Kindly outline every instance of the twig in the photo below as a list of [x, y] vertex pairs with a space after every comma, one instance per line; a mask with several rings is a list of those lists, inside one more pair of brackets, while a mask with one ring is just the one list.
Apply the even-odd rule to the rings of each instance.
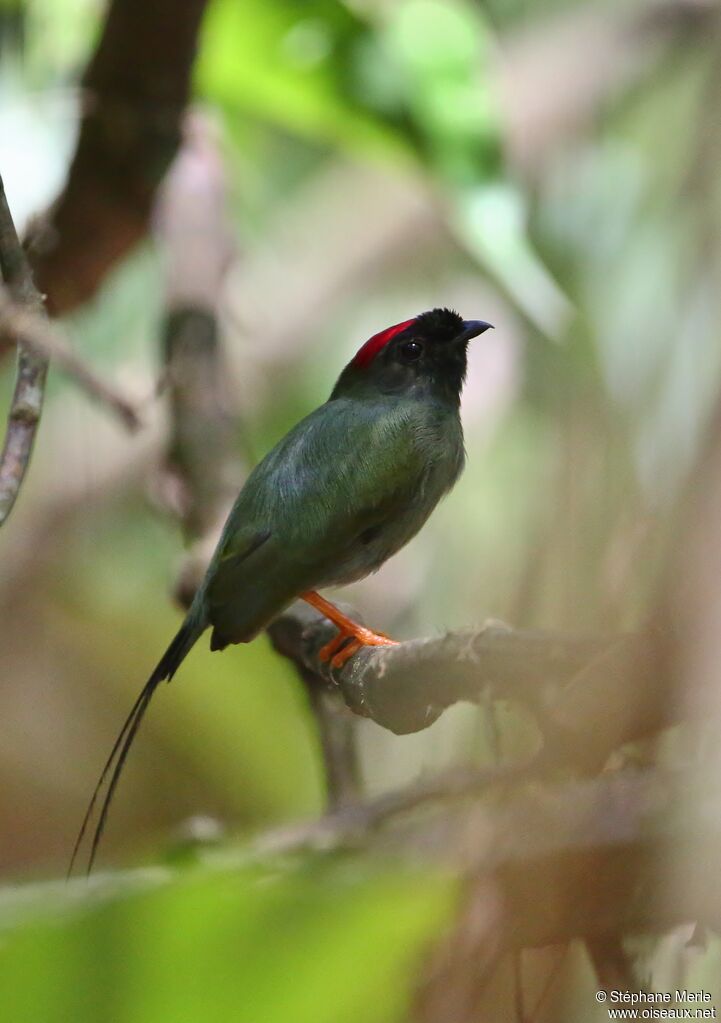
[[141, 425], [141, 418], [135, 403], [97, 375], [74, 351], [65, 336], [40, 313], [14, 303], [4, 290], [0, 287], [0, 341], [9, 344], [17, 344], [37, 358], [53, 362], [58, 368], [76, 381], [93, 398], [111, 409], [129, 430], [134, 431]]
[[[435, 833], [434, 848], [442, 861], [461, 868], [469, 883], [495, 882], [503, 914], [495, 935], [500, 951], [560, 944], [582, 936], [609, 952], [619, 934], [664, 930], [678, 923], [696, 919], [714, 928], [721, 922], [721, 889], [714, 868], [721, 850], [721, 792], [717, 785], [698, 787], [687, 773], [653, 770], [610, 773], [594, 778], [551, 785], [542, 760], [504, 767], [447, 771], [433, 779], [330, 814], [315, 822], [265, 834], [251, 848], [258, 857], [373, 846], [381, 826], [432, 803], [442, 804], [443, 814], [417, 818], [414, 827], [393, 833], [403, 848], [429, 848], [419, 837]], [[693, 884], [669, 893], [660, 882], [667, 856], [672, 856]], [[461, 814], [448, 813], [452, 802], [469, 795], [485, 796], [483, 804], [463, 805]], [[621, 968], [616, 955], [614, 977], [621, 978]], [[633, 983], [626, 972], [623, 983]]]
[[313, 681], [308, 672], [307, 686], [318, 730], [326, 777], [327, 810], [333, 811], [359, 799], [362, 793], [360, 766], [356, 738], [356, 720], [336, 694], [321, 690]]
[[[18, 345], [17, 376], [9, 414], [4, 446], [0, 459], [0, 526], [4, 523], [12, 510], [27, 470], [42, 409], [48, 365], [47, 359], [22, 345]], [[20, 243], [8, 205], [3, 183], [0, 176], [0, 272], [13, 301], [37, 314], [42, 310], [42, 300], [33, 283], [30, 268]]]
[[346, 804], [311, 822], [270, 832], [260, 838], [254, 847], [263, 854], [296, 852], [306, 848], [316, 848], [328, 851], [368, 841], [376, 830], [393, 818], [436, 802], [446, 802], [474, 794], [483, 793], [539, 776], [543, 770], [540, 759], [534, 758], [522, 763], [482, 768], [456, 767], [440, 773], [429, 779], [384, 794], [374, 799]]

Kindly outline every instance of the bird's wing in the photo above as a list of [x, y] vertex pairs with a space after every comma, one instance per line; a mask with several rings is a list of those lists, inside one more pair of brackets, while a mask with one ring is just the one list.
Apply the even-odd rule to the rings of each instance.
[[301, 591], [317, 584], [363, 534], [379, 527], [413, 496], [422, 480], [424, 465], [418, 446], [413, 441], [413, 424], [406, 421], [403, 410], [367, 406], [343, 399], [325, 404], [287, 434], [250, 475], [235, 505], [214, 560], [206, 590], [210, 620], [228, 640], [275, 614]]
[[233, 533], [226, 541], [217, 559], [217, 563], [212, 570], [207, 590], [212, 604], [223, 604], [237, 592], [238, 581], [247, 570], [246, 562], [272, 537], [270, 529], [260, 530], [244, 528]]
[[271, 452], [267, 460], [266, 484], [271, 492], [272, 516], [284, 537], [301, 554], [313, 557], [322, 550], [331, 554], [336, 553], [365, 530], [392, 516], [400, 505], [413, 496], [427, 467], [427, 461], [417, 437], [419, 426], [414, 405], [381, 403], [374, 405], [345, 399], [327, 403], [306, 419]]

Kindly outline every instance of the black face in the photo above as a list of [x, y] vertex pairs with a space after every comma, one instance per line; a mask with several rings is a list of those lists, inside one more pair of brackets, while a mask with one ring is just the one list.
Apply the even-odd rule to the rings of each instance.
[[414, 391], [430, 392], [455, 402], [459, 400], [467, 369], [467, 345], [471, 338], [483, 332], [490, 325], [480, 321], [464, 321], [460, 315], [448, 309], [434, 309], [417, 317], [410, 326], [396, 336], [381, 350], [368, 368], [376, 386], [385, 393]]

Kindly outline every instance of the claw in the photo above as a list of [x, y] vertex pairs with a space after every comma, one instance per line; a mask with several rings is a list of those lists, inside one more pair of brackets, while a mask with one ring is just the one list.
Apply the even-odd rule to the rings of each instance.
[[353, 621], [313, 591], [301, 595], [304, 599], [322, 613], [339, 628], [338, 634], [320, 649], [318, 658], [324, 663], [329, 661], [331, 668], [340, 668], [364, 646], [382, 646], [397, 645], [395, 641], [382, 633], [377, 633]]
[[360, 626], [358, 634], [352, 637], [350, 642], [337, 653], [332, 658], [330, 663], [332, 668], [337, 668], [341, 667], [364, 646], [389, 646], [398, 645], [397, 641], [393, 640], [381, 633], [375, 633]]
[[340, 630], [330, 641], [321, 648], [318, 655], [320, 660], [324, 662], [331, 660], [337, 655], [344, 643], [349, 638], [349, 634]]

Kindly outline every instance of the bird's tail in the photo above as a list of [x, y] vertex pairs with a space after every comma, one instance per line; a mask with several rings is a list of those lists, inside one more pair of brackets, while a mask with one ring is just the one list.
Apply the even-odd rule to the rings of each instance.
[[87, 874], [91, 872], [97, 851], [105, 826], [110, 806], [127, 757], [154, 692], [163, 680], [170, 681], [180, 665], [206, 627], [204, 621], [194, 614], [192, 607], [190, 612], [137, 698], [117, 737], [94, 790], [75, 843], [68, 871], [68, 878], [72, 875], [74, 865], [99, 797], [107, 779], [109, 780], [93, 836], [87, 866]]

